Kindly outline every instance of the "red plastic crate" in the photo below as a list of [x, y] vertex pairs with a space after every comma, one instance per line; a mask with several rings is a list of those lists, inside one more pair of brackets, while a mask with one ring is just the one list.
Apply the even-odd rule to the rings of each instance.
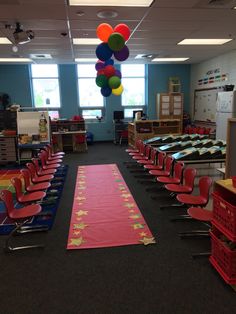
[[219, 237], [223, 234], [216, 230], [212, 231], [214, 232], [210, 232], [212, 249], [211, 254], [210, 261], [223, 278], [228, 284], [236, 284], [236, 250], [231, 250]]
[[236, 241], [236, 203], [235, 205], [230, 203], [223, 198], [219, 193], [219, 192], [216, 191], [212, 193], [213, 199], [213, 219], [212, 223], [225, 235], [232, 241]]

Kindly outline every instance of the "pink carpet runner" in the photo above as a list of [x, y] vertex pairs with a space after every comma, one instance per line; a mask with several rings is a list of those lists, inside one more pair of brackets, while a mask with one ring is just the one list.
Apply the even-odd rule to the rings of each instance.
[[109, 247], [136, 244], [150, 244], [156, 242], [139, 210], [120, 172], [115, 164], [107, 164], [104, 165], [80, 166], [78, 170], [73, 207], [72, 211], [67, 249], [79, 249], [90, 248]]

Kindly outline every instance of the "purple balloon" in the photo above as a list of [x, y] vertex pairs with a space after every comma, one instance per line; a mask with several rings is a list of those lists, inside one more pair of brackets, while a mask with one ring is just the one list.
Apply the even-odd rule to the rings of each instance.
[[119, 51], [114, 52], [114, 57], [119, 61], [125, 61], [129, 56], [129, 50], [127, 46], [126, 45]]
[[105, 66], [103, 62], [99, 61], [95, 64], [95, 69], [98, 71], [104, 68]]
[[122, 75], [120, 71], [116, 69], [115, 72], [114, 76], [116, 76], [120, 78], [121, 80]]

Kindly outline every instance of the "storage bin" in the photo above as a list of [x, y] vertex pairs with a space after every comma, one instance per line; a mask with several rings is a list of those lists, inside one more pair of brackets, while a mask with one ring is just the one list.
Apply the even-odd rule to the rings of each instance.
[[224, 241], [220, 239], [223, 235], [220, 231], [216, 230], [212, 230], [214, 231], [210, 232], [211, 238], [211, 243], [212, 247], [210, 261], [211, 263], [217, 270], [223, 278], [228, 284], [236, 284], [236, 250], [234, 250], [230, 249]]
[[212, 193], [213, 199], [213, 219], [212, 223], [232, 241], [236, 241], [236, 203], [230, 203], [224, 199], [224, 195], [219, 193], [220, 192], [216, 191]]

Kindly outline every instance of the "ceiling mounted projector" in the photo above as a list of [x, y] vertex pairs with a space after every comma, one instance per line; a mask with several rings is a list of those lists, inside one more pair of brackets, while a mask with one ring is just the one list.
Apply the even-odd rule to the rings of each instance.
[[24, 31], [21, 27], [20, 23], [16, 23], [16, 28], [13, 34], [14, 40], [15, 40], [15, 44], [24, 44], [30, 42], [34, 37], [34, 32], [30, 30]]

